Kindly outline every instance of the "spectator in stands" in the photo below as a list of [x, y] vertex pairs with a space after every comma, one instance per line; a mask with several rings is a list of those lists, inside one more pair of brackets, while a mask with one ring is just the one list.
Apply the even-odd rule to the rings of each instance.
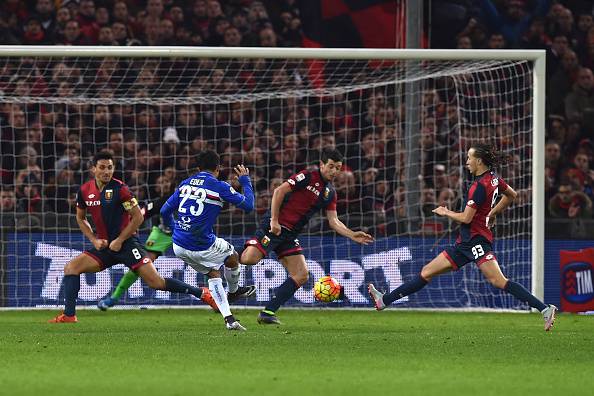
[[576, 35], [577, 44], [576, 46], [581, 52], [587, 47], [588, 41], [587, 36], [588, 38], [588, 32], [594, 25], [594, 16], [590, 13], [580, 13], [578, 16]]
[[112, 28], [108, 26], [104, 26], [99, 29], [98, 40], [97, 44], [100, 45], [109, 46], [114, 45], [118, 45], [118, 43], [115, 39]]
[[473, 48], [471, 38], [468, 36], [464, 35], [457, 38], [456, 44], [456, 48], [459, 49], [471, 49]]
[[588, 156], [582, 151], [578, 151], [573, 160], [573, 166], [566, 171], [564, 176], [571, 183], [573, 191], [580, 191], [586, 193], [590, 198], [594, 197], [594, 170], [590, 169]]
[[521, 44], [520, 48], [531, 49], [543, 49], [548, 48], [551, 44], [551, 40], [548, 34], [547, 35], [545, 20], [544, 18], [535, 18], [531, 23], [529, 28], [525, 35], [522, 38]]
[[65, 25], [64, 29], [63, 38], [59, 44], [68, 45], [79, 45], [90, 44], [86, 38], [82, 37], [80, 29], [79, 22], [75, 20], [69, 20]]
[[276, 34], [272, 28], [270, 27], [266, 27], [262, 29], [261, 29], [259, 33], [259, 46], [264, 47], [276, 47], [278, 46], [278, 42]]
[[223, 44], [224, 46], [233, 47], [241, 46], [242, 44], [242, 37], [240, 32], [239, 29], [234, 26], [230, 26], [225, 30], [224, 35]]
[[0, 188], [0, 213], [5, 213], [12, 212], [16, 210], [16, 197], [14, 189], [13, 189], [7, 185], [2, 184]]
[[565, 99], [565, 110], [566, 116], [569, 121], [576, 121], [581, 123], [588, 133], [594, 134], [594, 75], [591, 69], [587, 68], [581, 68], [578, 73], [578, 78], [573, 90]]
[[592, 218], [592, 201], [587, 195], [580, 191], [573, 191], [571, 184], [563, 184], [559, 186], [558, 191], [551, 199], [549, 203], [549, 212], [552, 217], [557, 218]]
[[22, 179], [22, 183], [18, 184], [16, 189], [17, 205], [17, 212], [38, 213], [42, 211], [41, 181], [31, 173]]
[[349, 213], [354, 214], [361, 213], [361, 195], [357, 187], [359, 184], [355, 175], [351, 170], [339, 172], [334, 181], [334, 186], [336, 190], [337, 198], [337, 202], [336, 209], [339, 215]]
[[47, 34], [42, 27], [41, 22], [37, 16], [31, 16], [27, 21], [24, 27], [24, 31], [22, 43], [26, 45], [42, 45], [47, 44], [51, 41]]
[[519, 0], [508, 0], [504, 1], [503, 6], [504, 12], [500, 11], [491, 0], [480, 0], [481, 10], [483, 11], [485, 20], [489, 26], [494, 30], [499, 30], [511, 48], [517, 48], [520, 44], [521, 39], [524, 33], [528, 28], [533, 18], [545, 16], [550, 8], [551, 0], [537, 0], [530, 13], [527, 10], [527, 5], [525, 1]]
[[560, 181], [563, 164], [561, 154], [561, 148], [558, 142], [554, 140], [550, 140], [546, 143], [545, 150], [545, 194], [548, 201], [557, 190], [557, 187]]
[[547, 89], [549, 93], [547, 96], [547, 109], [552, 114], [565, 114], [564, 103], [564, 99], [571, 90], [578, 78], [580, 67], [576, 53], [572, 50], [567, 50], [563, 55], [561, 61], [561, 67], [552, 76], [547, 85]]
[[40, 23], [43, 30], [48, 37], [52, 37], [54, 33], [56, 23], [56, 19], [54, 13], [54, 2], [51, 0], [37, 0], [35, 7], [35, 15]]
[[505, 49], [507, 46], [503, 34], [496, 32], [497, 33], [492, 33], [489, 37], [487, 45], [488, 50], [489, 49]]
[[176, 45], [175, 38], [175, 27], [173, 21], [169, 19], [161, 19], [159, 27], [159, 35], [160, 45], [167, 46], [171, 46]]
[[572, 11], [564, 7], [560, 10], [558, 15], [556, 15], [554, 21], [554, 25], [552, 33], [555, 35], [562, 35], [567, 37], [570, 47], [577, 47], [577, 37], [575, 29], [573, 16]]
[[76, 18], [79, 24], [80, 31], [86, 42], [90, 44], [95, 44], [97, 41], [99, 29], [99, 25], [97, 24], [95, 15], [96, 9], [95, 0], [80, 0], [80, 4]]
[[561, 60], [563, 55], [569, 48], [569, 41], [565, 35], [555, 35], [552, 39], [551, 46], [547, 52], [546, 61], [546, 68], [547, 78], [549, 78], [557, 71], [561, 64]]

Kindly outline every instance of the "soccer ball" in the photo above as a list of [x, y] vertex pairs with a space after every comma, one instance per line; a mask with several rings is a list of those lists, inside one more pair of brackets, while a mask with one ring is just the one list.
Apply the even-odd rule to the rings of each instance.
[[318, 301], [328, 303], [336, 300], [340, 295], [340, 285], [335, 279], [328, 275], [321, 277], [318, 281], [314, 283], [314, 296]]

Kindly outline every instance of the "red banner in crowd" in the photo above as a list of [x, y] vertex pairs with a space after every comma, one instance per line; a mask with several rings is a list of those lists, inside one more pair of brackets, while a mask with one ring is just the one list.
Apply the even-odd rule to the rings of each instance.
[[578, 251], [560, 251], [561, 296], [561, 309], [566, 312], [577, 312], [590, 311], [594, 310], [594, 248], [589, 248]]

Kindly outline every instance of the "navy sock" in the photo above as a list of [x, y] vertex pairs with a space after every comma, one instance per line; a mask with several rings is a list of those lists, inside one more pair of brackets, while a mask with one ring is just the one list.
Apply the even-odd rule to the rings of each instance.
[[200, 288], [194, 287], [190, 285], [176, 279], [170, 278], [165, 278], [165, 290], [168, 291], [185, 294], [191, 294], [200, 299], [202, 295], [202, 289]]
[[532, 307], [537, 309], [541, 311], [547, 307], [546, 305], [528, 291], [525, 287], [518, 283], [510, 280], [509, 279], [504, 288], [505, 291], [511, 294], [519, 300], [527, 303]]
[[418, 291], [424, 287], [428, 282], [419, 274], [413, 279], [403, 284], [389, 293], [383, 296], [383, 300], [385, 305], [389, 305], [395, 301], [399, 299], [414, 293]]
[[269, 302], [265, 307], [264, 311], [272, 312], [276, 312], [280, 307], [282, 305], [289, 300], [300, 287], [300, 286], [296, 284], [292, 277], [288, 277], [287, 280], [276, 289], [275, 293], [275, 297], [269, 301]]
[[76, 313], [76, 302], [80, 288], [80, 275], [65, 275], [63, 279], [64, 287], [65, 305], [64, 314], [67, 316], [74, 316]]

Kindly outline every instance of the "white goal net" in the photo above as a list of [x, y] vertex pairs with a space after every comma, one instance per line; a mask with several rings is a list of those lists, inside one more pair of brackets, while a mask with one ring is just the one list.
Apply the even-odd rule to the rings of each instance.
[[[253, 49], [237, 52], [183, 49], [178, 52], [137, 48], [106, 53], [90, 50], [87, 57], [70, 49], [53, 47], [37, 55], [31, 50], [0, 52], [0, 106], [2, 194], [1, 221], [2, 231], [1, 304], [10, 307], [54, 306], [63, 303], [61, 284], [64, 263], [91, 246], [76, 226], [73, 203], [79, 186], [90, 177], [88, 161], [97, 151], [108, 150], [116, 157], [116, 177], [128, 184], [141, 203], [153, 202], [168, 196], [179, 181], [195, 170], [196, 153], [208, 147], [220, 153], [223, 165], [222, 178], [232, 180], [230, 169], [239, 162], [249, 166], [256, 194], [256, 211], [247, 215], [226, 206], [214, 232], [232, 242], [238, 251], [255, 231], [263, 214], [269, 209], [272, 190], [295, 171], [317, 168], [321, 148], [336, 147], [345, 157], [343, 172], [335, 179], [339, 217], [351, 228], [369, 231], [378, 241], [363, 248], [331, 232], [322, 214], [314, 217], [300, 238], [311, 273], [310, 282], [296, 293], [289, 306], [316, 306], [310, 284], [324, 274], [332, 274], [345, 288], [346, 300], [328, 306], [370, 306], [365, 285], [371, 281], [386, 292], [417, 275], [423, 265], [455, 241], [457, 226], [430, 213], [437, 204], [461, 211], [468, 180], [464, 165], [469, 144], [488, 141], [499, 149], [504, 159], [498, 173], [521, 195], [518, 201], [501, 217], [495, 231], [495, 250], [505, 275], [534, 290], [533, 236], [533, 180], [541, 176], [533, 174], [535, 123], [534, 59], [480, 60], [460, 60], [398, 59], [399, 50], [339, 57], [331, 51], [325, 60], [321, 51], [264, 51]], [[436, 278], [428, 287], [395, 305], [409, 307], [529, 309], [524, 305], [488, 285], [473, 263], [461, 271]], [[245, 304], [263, 306], [287, 276], [274, 254], [253, 267], [242, 267], [242, 282], [258, 286], [257, 296]], [[93, 305], [114, 288], [126, 269], [120, 264], [100, 273], [82, 276], [79, 304]], [[151, 290], [138, 280], [121, 299], [123, 305], [199, 305], [188, 297]], [[160, 273], [202, 286], [204, 279], [168, 251], [155, 262]], [[149, 218], [141, 228], [140, 238], [143, 243], [153, 223]]]

